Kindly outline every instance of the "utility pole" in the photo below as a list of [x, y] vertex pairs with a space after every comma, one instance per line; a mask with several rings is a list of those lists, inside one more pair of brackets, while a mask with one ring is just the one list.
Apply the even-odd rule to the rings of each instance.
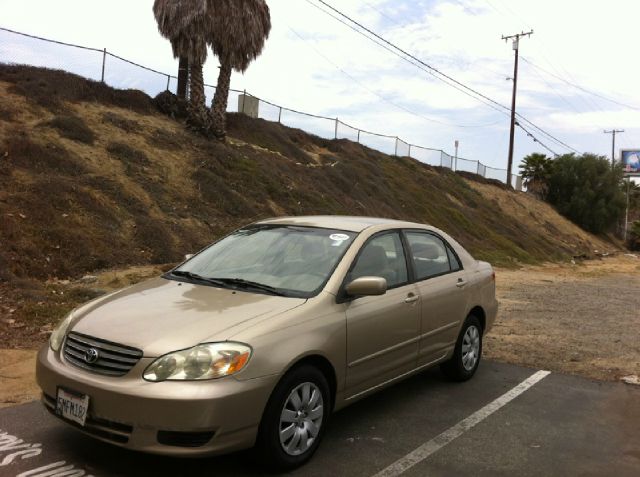
[[502, 39], [506, 41], [512, 39], [515, 55], [512, 100], [511, 113], [510, 139], [507, 172], [507, 186], [511, 186], [511, 182], [513, 158], [515, 127], [516, 98], [517, 86], [518, 65], [519, 51], [519, 41], [520, 37], [533, 35], [533, 29], [528, 32], [522, 32], [514, 35], [506, 36], [502, 35]]
[[630, 198], [631, 176], [627, 176], [627, 183], [626, 206], [625, 215], [624, 234], [623, 239], [626, 244], [628, 233], [628, 224], [630, 200]]
[[626, 132], [623, 130], [619, 130], [613, 129], [609, 131], [606, 130], [602, 131], [606, 134], [612, 134], [612, 151], [611, 156], [612, 168], [616, 167], [615, 166], [615, 161], [614, 157], [615, 149], [615, 138], [617, 133], [622, 133]]

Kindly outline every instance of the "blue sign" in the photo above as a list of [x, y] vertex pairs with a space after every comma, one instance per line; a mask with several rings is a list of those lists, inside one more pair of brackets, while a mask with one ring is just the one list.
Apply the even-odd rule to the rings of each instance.
[[621, 150], [621, 159], [624, 170], [627, 173], [640, 173], [640, 149], [634, 150]]

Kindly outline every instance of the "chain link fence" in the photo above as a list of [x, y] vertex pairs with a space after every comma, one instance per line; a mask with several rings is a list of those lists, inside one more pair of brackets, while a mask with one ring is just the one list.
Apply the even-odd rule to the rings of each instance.
[[[166, 90], [176, 93], [177, 77], [139, 64], [103, 49], [91, 48], [34, 36], [0, 27], [0, 63], [22, 64], [55, 69], [63, 69], [92, 80], [101, 81], [115, 88], [126, 89], [138, 89], [153, 97]], [[484, 165], [478, 161], [453, 157], [440, 149], [412, 144], [398, 137], [367, 131], [346, 123], [339, 119], [307, 113], [278, 105], [239, 90], [231, 89], [227, 107], [228, 112], [241, 112], [247, 96], [258, 101], [258, 117], [268, 121], [278, 122], [289, 127], [297, 128], [326, 139], [347, 139], [387, 154], [402, 157], [410, 157], [429, 165], [477, 174], [486, 178], [506, 182], [507, 171]], [[215, 92], [215, 85], [205, 85], [205, 96], [210, 104]], [[522, 190], [522, 179], [512, 174], [511, 185], [518, 190]]]

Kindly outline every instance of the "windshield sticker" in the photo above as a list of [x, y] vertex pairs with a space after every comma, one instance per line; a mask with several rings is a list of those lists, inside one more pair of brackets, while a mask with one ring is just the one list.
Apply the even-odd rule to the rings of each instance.
[[339, 247], [346, 241], [351, 239], [348, 235], [344, 234], [336, 233], [338, 234], [331, 234], [329, 237], [331, 241], [332, 239], [331, 246], [335, 247]]
[[344, 234], [332, 234], [328, 237], [332, 240], [335, 241], [343, 242], [341, 241], [349, 240], [350, 237], [348, 235]]

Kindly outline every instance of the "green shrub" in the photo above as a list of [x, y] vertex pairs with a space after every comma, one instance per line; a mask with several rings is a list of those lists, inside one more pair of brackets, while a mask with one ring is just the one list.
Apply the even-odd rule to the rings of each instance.
[[620, 167], [612, 168], [609, 160], [604, 157], [591, 154], [584, 154], [580, 156], [569, 154], [558, 157], [553, 161], [549, 177], [547, 199], [562, 214], [585, 229], [594, 233], [601, 233], [609, 231], [617, 224], [625, 210], [625, 196], [622, 186], [622, 171]]

